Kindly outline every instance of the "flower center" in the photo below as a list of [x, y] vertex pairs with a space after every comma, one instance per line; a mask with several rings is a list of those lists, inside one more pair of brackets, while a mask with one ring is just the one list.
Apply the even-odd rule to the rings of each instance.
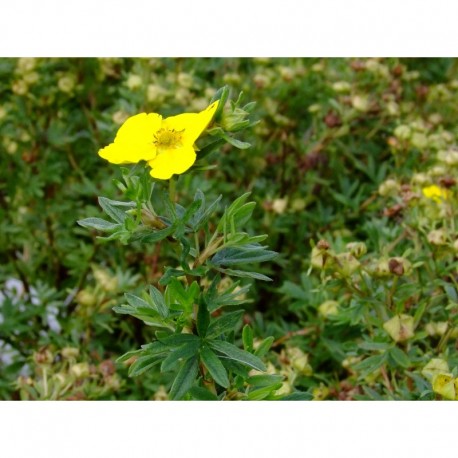
[[153, 142], [158, 149], [174, 149], [180, 147], [182, 144], [182, 134], [184, 130], [180, 131], [175, 131], [174, 129], [170, 130], [168, 129], [162, 128], [155, 133]]

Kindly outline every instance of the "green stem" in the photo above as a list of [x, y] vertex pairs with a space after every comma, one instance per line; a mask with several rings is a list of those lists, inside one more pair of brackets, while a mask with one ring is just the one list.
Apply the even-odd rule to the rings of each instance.
[[176, 193], [176, 182], [174, 177], [172, 176], [169, 181], [169, 198], [173, 205], [174, 203], [175, 205]]

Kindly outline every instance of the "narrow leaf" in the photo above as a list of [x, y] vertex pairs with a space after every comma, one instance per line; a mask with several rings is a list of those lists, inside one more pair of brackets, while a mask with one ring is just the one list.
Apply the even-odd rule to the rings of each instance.
[[221, 362], [214, 352], [207, 347], [202, 347], [200, 354], [201, 360], [205, 366], [216, 383], [225, 388], [229, 387], [229, 381], [228, 376], [226, 370]]
[[224, 354], [231, 359], [239, 362], [245, 365], [253, 368], [260, 371], [265, 371], [266, 368], [262, 361], [256, 356], [243, 350], [241, 350], [234, 345], [227, 342], [214, 340], [209, 342], [209, 345], [215, 350], [219, 352]]

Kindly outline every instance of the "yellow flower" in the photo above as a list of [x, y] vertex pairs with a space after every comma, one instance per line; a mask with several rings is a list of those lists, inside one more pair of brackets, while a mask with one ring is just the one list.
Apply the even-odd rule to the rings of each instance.
[[99, 151], [98, 155], [114, 164], [137, 163], [142, 160], [146, 160], [152, 169], [150, 173], [152, 177], [160, 179], [170, 179], [173, 174], [181, 174], [188, 170], [195, 162], [196, 156], [194, 144], [211, 121], [220, 101], [216, 101], [199, 113], [185, 113], [163, 119], [161, 115], [154, 113], [142, 113], [128, 118], [117, 132], [114, 142]]
[[436, 202], [440, 202], [443, 200], [447, 200], [450, 196], [450, 191], [448, 191], [448, 190], [435, 185], [431, 185], [422, 189], [423, 195], [428, 198], [433, 200]]

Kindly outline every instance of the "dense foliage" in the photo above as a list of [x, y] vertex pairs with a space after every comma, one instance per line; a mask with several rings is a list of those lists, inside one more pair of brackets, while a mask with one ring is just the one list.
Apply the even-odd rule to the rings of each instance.
[[[456, 234], [458, 203], [456, 180], [458, 167], [458, 66], [454, 59], [74, 59], [22, 58], [0, 60], [0, 399], [167, 399], [176, 374], [153, 365], [131, 377], [136, 358], [117, 358], [157, 338], [157, 330], [125, 312], [126, 298], [140, 298], [148, 284], [163, 292], [165, 267], [175, 264], [180, 255], [168, 240], [101, 239], [98, 231], [79, 226], [76, 221], [103, 215], [97, 196], [123, 201], [122, 181], [130, 171], [107, 163], [96, 152], [111, 141], [126, 118], [144, 111], [172, 115], [203, 110], [223, 85], [231, 89], [233, 116], [220, 121], [222, 144], [205, 156], [198, 172], [180, 175], [176, 191], [181, 208], [188, 208], [202, 192], [208, 203], [218, 201], [207, 224], [214, 229], [232, 202], [246, 192], [257, 204], [242, 222], [246, 234], [267, 234], [266, 245], [280, 255], [260, 264], [253, 278], [241, 277], [236, 285], [229, 272], [222, 271], [218, 291], [234, 293], [223, 316], [232, 316], [231, 343], [255, 355], [258, 370], [235, 376], [233, 390], [225, 391], [226, 379], [212, 388], [212, 396], [224, 399], [455, 399], [458, 395], [458, 240]], [[240, 114], [239, 105], [251, 119], [244, 131], [231, 136]], [[185, 397], [189, 399], [211, 398], [196, 385]], [[161, 203], [160, 186], [152, 192], [152, 201]], [[213, 309], [212, 318], [217, 319], [221, 310]], [[211, 288], [202, 278], [200, 287]], [[273, 281], [258, 281], [263, 275]]]

